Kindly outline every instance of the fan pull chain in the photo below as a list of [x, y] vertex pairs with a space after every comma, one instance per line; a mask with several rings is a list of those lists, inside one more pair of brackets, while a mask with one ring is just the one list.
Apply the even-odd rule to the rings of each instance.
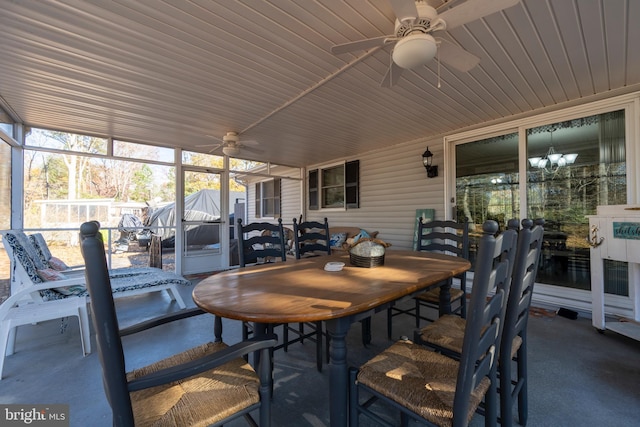
[[441, 88], [440, 68], [441, 66], [441, 65], [439, 52], [439, 48], [436, 52], [437, 58], [437, 88]]

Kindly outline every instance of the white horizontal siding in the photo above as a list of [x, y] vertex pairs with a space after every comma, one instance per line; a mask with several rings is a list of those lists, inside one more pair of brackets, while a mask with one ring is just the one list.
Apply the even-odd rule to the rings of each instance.
[[[302, 196], [301, 189], [302, 187], [300, 179], [291, 179], [281, 178], [281, 217], [284, 225], [291, 228], [293, 218], [299, 218], [302, 212]], [[278, 221], [262, 218], [256, 218], [255, 205], [255, 181], [252, 181], [248, 186], [247, 196], [248, 216], [246, 223], [260, 221], [274, 222]]]
[[303, 212], [302, 207], [303, 200], [302, 193], [302, 181], [298, 180], [282, 179], [281, 184], [281, 215], [284, 225], [292, 229], [292, 219], [294, 218], [298, 219]]
[[[329, 221], [329, 226], [356, 226], [371, 231], [379, 231], [379, 238], [393, 245], [391, 249], [412, 249], [415, 214], [416, 209], [432, 208], [436, 210], [436, 218], [444, 218], [444, 180], [442, 172], [444, 165], [442, 138], [427, 140], [421, 140], [394, 146], [387, 149], [372, 151], [357, 158], [360, 162], [360, 208], [341, 211], [307, 211], [306, 218], [310, 220], [321, 220], [326, 216]], [[434, 155], [433, 164], [439, 166], [440, 174], [435, 178], [427, 178], [426, 172], [422, 164], [422, 154], [427, 146]], [[357, 160], [352, 158], [336, 160]]]

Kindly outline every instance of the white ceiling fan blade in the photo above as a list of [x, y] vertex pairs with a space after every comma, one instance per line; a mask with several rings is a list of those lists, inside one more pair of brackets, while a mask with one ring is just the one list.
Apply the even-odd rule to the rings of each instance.
[[391, 61], [388, 69], [380, 85], [383, 87], [389, 88], [395, 85], [399, 80], [401, 76], [404, 69], [400, 67], [392, 61]]
[[480, 62], [480, 58], [474, 55], [455, 44], [447, 40], [438, 38], [439, 45], [438, 48], [438, 53], [440, 61], [462, 72], [467, 72], [476, 66]]
[[360, 50], [364, 50], [385, 45], [387, 39], [392, 38], [393, 40], [394, 36], [381, 36], [378, 37], [351, 42], [335, 45], [331, 49], [332, 54], [340, 54]]
[[259, 142], [255, 140], [247, 140], [241, 139], [240, 141], [240, 145], [246, 146], [248, 145], [252, 146], [256, 146], [259, 145]]
[[396, 17], [401, 23], [412, 22], [418, 17], [418, 13], [415, 1], [413, 0], [390, 0], [390, 3]]
[[520, 2], [520, 0], [468, 0], [458, 5], [439, 14], [439, 18], [446, 22], [446, 29], [449, 30], [467, 23], [513, 6]]
[[219, 144], [210, 144], [196, 145], [195, 147], [201, 148], [204, 147], [211, 147], [209, 151], [208, 151], [209, 153], [219, 148], [224, 144], [220, 143], [217, 143]]
[[260, 154], [261, 153], [263, 153], [263, 150], [256, 148], [252, 146], [245, 146], [243, 142], [240, 146], [240, 149], [244, 151]]
[[216, 145], [211, 148], [211, 149], [207, 151], [207, 154], [211, 154], [211, 153], [220, 149], [223, 145], [224, 144], [216, 144]]

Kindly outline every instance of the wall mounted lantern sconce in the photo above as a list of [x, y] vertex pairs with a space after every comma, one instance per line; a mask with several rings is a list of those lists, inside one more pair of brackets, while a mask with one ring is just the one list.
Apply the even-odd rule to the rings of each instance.
[[432, 165], [432, 163], [433, 153], [427, 148], [427, 150], [422, 154], [423, 164], [427, 172], [427, 176], [430, 178], [437, 177], [438, 175], [438, 166], [436, 165]]

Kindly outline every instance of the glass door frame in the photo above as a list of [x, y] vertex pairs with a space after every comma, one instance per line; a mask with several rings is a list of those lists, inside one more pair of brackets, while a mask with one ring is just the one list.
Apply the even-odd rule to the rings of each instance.
[[[527, 159], [526, 130], [539, 126], [619, 110], [625, 110], [625, 141], [627, 169], [627, 204], [637, 204], [640, 200], [640, 147], [638, 141], [640, 137], [640, 92], [632, 93], [541, 114], [446, 136], [443, 141], [445, 169], [444, 180], [444, 202], [446, 219], [454, 219], [456, 206], [456, 145], [514, 132], [518, 132], [519, 137], [518, 150], [518, 171], [520, 176], [527, 176]], [[534, 292], [534, 297], [538, 303], [546, 303], [553, 306], [569, 306], [591, 312], [591, 292], [545, 284], [537, 283]], [[607, 295], [607, 302], [611, 308], [607, 312], [616, 312], [627, 316], [630, 299], [638, 299], [639, 296], [622, 297], [613, 295]], [[520, 186], [519, 192], [520, 200], [520, 218], [527, 217], [527, 184]], [[630, 273], [629, 282], [640, 280], [635, 269], [629, 269]], [[469, 274], [467, 286], [469, 286], [474, 274]]]
[[[229, 267], [229, 226], [228, 222], [229, 214], [229, 197], [228, 172], [224, 169], [211, 168], [186, 165], [176, 162], [180, 167], [176, 169], [176, 224], [176, 242], [175, 246], [177, 271], [184, 275], [224, 270]], [[189, 253], [185, 250], [184, 231], [184, 219], [185, 175], [189, 172], [207, 173], [219, 175], [220, 183], [220, 218], [217, 222], [219, 229], [219, 251], [214, 251], [207, 250], [200, 253]]]

